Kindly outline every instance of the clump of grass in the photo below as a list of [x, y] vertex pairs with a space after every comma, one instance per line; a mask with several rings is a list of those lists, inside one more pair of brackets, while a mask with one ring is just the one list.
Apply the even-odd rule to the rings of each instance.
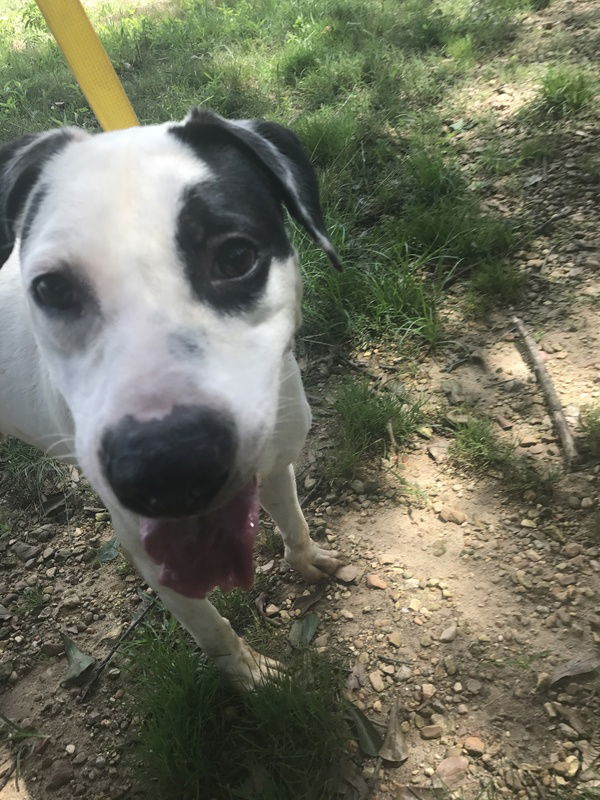
[[476, 268], [471, 279], [471, 288], [474, 295], [473, 307], [483, 313], [494, 307], [510, 305], [518, 302], [522, 298], [526, 283], [526, 277], [517, 267], [509, 263], [488, 263]]
[[2, 487], [4, 492], [12, 497], [15, 503], [25, 509], [35, 507], [42, 510], [46, 497], [59, 493], [67, 493], [70, 485], [70, 467], [53, 459], [36, 448], [13, 438], [6, 438], [0, 441], [0, 467], [2, 471]]
[[530, 138], [523, 142], [520, 148], [519, 160], [522, 164], [527, 165], [546, 164], [558, 155], [559, 151], [559, 138], [554, 134], [542, 134]]
[[339, 387], [334, 402], [336, 416], [334, 456], [327, 469], [331, 477], [349, 478], [353, 476], [366, 459], [385, 452], [384, 442], [387, 436], [386, 428], [390, 423], [397, 443], [401, 444], [415, 431], [421, 419], [421, 403], [398, 397], [391, 393], [375, 393], [367, 380], [348, 380]]
[[142, 722], [132, 756], [139, 787], [150, 800], [172, 800], [217, 797], [221, 800], [260, 798], [264, 800], [328, 800], [335, 796], [336, 770], [345, 750], [348, 733], [342, 714], [340, 669], [306, 651], [297, 666], [287, 675], [245, 694], [234, 691], [224, 680], [214, 666], [195, 650], [179, 625], [171, 617], [163, 621], [155, 620], [144, 626], [126, 650], [129, 677], [129, 696], [136, 715]]
[[579, 112], [591, 103], [594, 96], [594, 88], [591, 79], [587, 73], [573, 66], [563, 65], [548, 70], [542, 79], [537, 97], [528, 111], [536, 116], [558, 119]]
[[449, 454], [454, 464], [460, 467], [473, 470], [491, 470], [501, 475], [505, 486], [511, 491], [522, 493], [532, 489], [537, 495], [549, 496], [559, 476], [558, 470], [541, 471], [527, 459], [517, 455], [513, 444], [499, 440], [488, 420], [473, 418], [457, 429], [454, 441], [449, 450]]
[[581, 427], [585, 438], [584, 443], [587, 450], [594, 459], [600, 457], [600, 405], [594, 405], [582, 409], [581, 418]]
[[38, 587], [28, 587], [23, 592], [19, 600], [17, 608], [19, 614], [35, 616], [42, 610], [46, 603], [46, 599], [42, 590]]

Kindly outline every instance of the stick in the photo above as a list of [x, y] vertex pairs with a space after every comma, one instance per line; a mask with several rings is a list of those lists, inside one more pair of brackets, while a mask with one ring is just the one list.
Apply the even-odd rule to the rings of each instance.
[[520, 318], [513, 316], [512, 320], [522, 338], [525, 349], [531, 361], [534, 372], [538, 380], [554, 422], [554, 426], [562, 444], [566, 464], [569, 468], [573, 462], [577, 460], [578, 456], [574, 440], [567, 424], [562, 406], [549, 374], [541, 359], [539, 350], [535, 342]]
[[95, 668], [89, 680], [83, 689], [78, 700], [81, 702], [85, 701], [90, 692], [97, 682], [101, 674], [116, 652], [125, 639], [129, 636], [141, 622], [148, 612], [156, 603], [156, 599], [154, 596], [145, 606], [133, 621], [129, 624], [128, 628], [124, 631], [105, 657]]

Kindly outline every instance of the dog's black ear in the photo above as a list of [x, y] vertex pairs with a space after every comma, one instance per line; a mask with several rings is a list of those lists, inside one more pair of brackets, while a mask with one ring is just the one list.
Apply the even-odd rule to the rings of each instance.
[[71, 127], [42, 133], [26, 135], [0, 148], [0, 265], [7, 259], [14, 245], [18, 224], [28, 199], [40, 176], [44, 164], [74, 138], [86, 134]]
[[224, 140], [233, 141], [256, 157], [275, 180], [281, 192], [283, 202], [293, 217], [306, 229], [313, 239], [325, 252], [333, 265], [341, 271], [341, 265], [335, 249], [327, 235], [320, 204], [318, 185], [314, 170], [297, 136], [290, 130], [276, 123], [259, 120], [229, 121], [209, 111], [194, 109], [182, 124], [170, 129], [179, 139], [192, 146], [200, 144], [204, 136], [217, 134]]

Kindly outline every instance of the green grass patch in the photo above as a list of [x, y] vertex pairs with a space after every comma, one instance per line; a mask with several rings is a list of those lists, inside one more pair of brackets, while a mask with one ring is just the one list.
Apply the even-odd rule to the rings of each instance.
[[584, 445], [586, 449], [593, 458], [600, 458], [600, 405], [586, 406], [581, 413], [581, 426], [584, 437]]
[[474, 270], [470, 283], [471, 289], [471, 304], [474, 311], [478, 314], [487, 312], [493, 308], [516, 304], [523, 299], [523, 293], [526, 287], [526, 276], [513, 264], [500, 262], [481, 265]]
[[343, 719], [339, 668], [305, 650], [287, 676], [244, 694], [233, 691], [214, 666], [195, 650], [179, 625], [171, 618], [157, 619], [143, 627], [126, 651], [129, 678], [128, 695], [137, 718], [142, 720], [131, 757], [136, 766], [139, 788], [149, 800], [203, 800], [210, 797], [228, 800], [333, 800], [349, 733]]
[[454, 465], [473, 471], [491, 470], [502, 477], [503, 484], [509, 491], [520, 493], [531, 490], [540, 496], [549, 496], [559, 476], [559, 470], [543, 471], [527, 459], [516, 454], [514, 445], [499, 439], [488, 420], [474, 418], [459, 427], [455, 434], [455, 438], [449, 449], [449, 455]]
[[378, 455], [382, 456], [389, 445], [387, 426], [391, 425], [397, 443], [401, 444], [415, 431], [422, 419], [421, 402], [401, 398], [390, 392], [377, 393], [371, 387], [368, 381], [364, 380], [348, 380], [338, 388], [334, 401], [336, 420], [334, 435], [335, 445], [333, 458], [325, 468], [331, 478], [349, 478], [356, 474], [365, 461]]
[[63, 493], [66, 497], [71, 488], [70, 467], [52, 458], [36, 448], [17, 439], [8, 437], [0, 440], [0, 482], [3, 492], [10, 496], [14, 503], [24, 509], [35, 508], [39, 511], [43, 509], [46, 499], [50, 496]]
[[551, 67], [542, 78], [536, 99], [531, 104], [524, 113], [534, 117], [560, 119], [570, 115], [578, 113], [585, 109], [592, 103], [595, 91], [594, 82], [588, 74], [579, 68], [571, 65], [561, 65], [556, 67]]

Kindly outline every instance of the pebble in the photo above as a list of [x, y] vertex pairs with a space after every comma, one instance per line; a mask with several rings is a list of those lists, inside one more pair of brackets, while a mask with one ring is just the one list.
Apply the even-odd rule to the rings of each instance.
[[469, 764], [469, 760], [465, 756], [459, 755], [455, 755], [446, 758], [438, 765], [435, 771], [437, 776], [447, 788], [452, 788], [459, 785], [467, 774]]
[[584, 497], [581, 501], [581, 508], [586, 509], [592, 508], [594, 504], [594, 502], [593, 498], [589, 497]]
[[344, 583], [351, 583], [355, 581], [359, 574], [359, 568], [354, 565], [344, 565], [337, 570], [335, 574], [336, 579], [337, 579]]
[[409, 666], [405, 665], [401, 665], [396, 672], [396, 680], [403, 682], [409, 679], [412, 675], [412, 670]]
[[388, 588], [388, 584], [379, 576], [376, 574], [368, 574], [366, 580], [366, 584], [368, 588], [375, 589], [379, 589], [383, 590]]
[[426, 702], [430, 700], [436, 693], [436, 689], [434, 685], [430, 684], [423, 684], [421, 687], [421, 692], [423, 701]]
[[447, 674], [450, 676], [456, 675], [458, 671], [458, 666], [456, 660], [453, 655], [449, 655], [444, 657], [443, 664]]
[[420, 733], [422, 738], [427, 740], [432, 739], [436, 739], [441, 737], [443, 733], [443, 729], [441, 725], [427, 725], [421, 728]]
[[397, 648], [401, 647], [402, 639], [402, 635], [398, 630], [389, 634], [387, 638], [390, 644]]
[[454, 621], [446, 628], [442, 632], [439, 637], [439, 641], [446, 643], [452, 642], [456, 638], [458, 627], [456, 622]]
[[477, 756], [483, 755], [486, 749], [484, 742], [480, 738], [476, 736], [469, 736], [463, 743], [463, 747], [468, 753], [472, 755]]
[[445, 507], [441, 509], [439, 516], [441, 520], [446, 523], [451, 522], [460, 525], [466, 522], [467, 517], [463, 512], [457, 509], [450, 507]]
[[65, 748], [66, 753], [70, 755], [74, 755], [76, 749], [75, 745], [71, 744], [67, 744]]
[[375, 670], [369, 674], [369, 679], [372, 686], [375, 691], [380, 692], [384, 690], [385, 686], [382, 675], [380, 670]]

